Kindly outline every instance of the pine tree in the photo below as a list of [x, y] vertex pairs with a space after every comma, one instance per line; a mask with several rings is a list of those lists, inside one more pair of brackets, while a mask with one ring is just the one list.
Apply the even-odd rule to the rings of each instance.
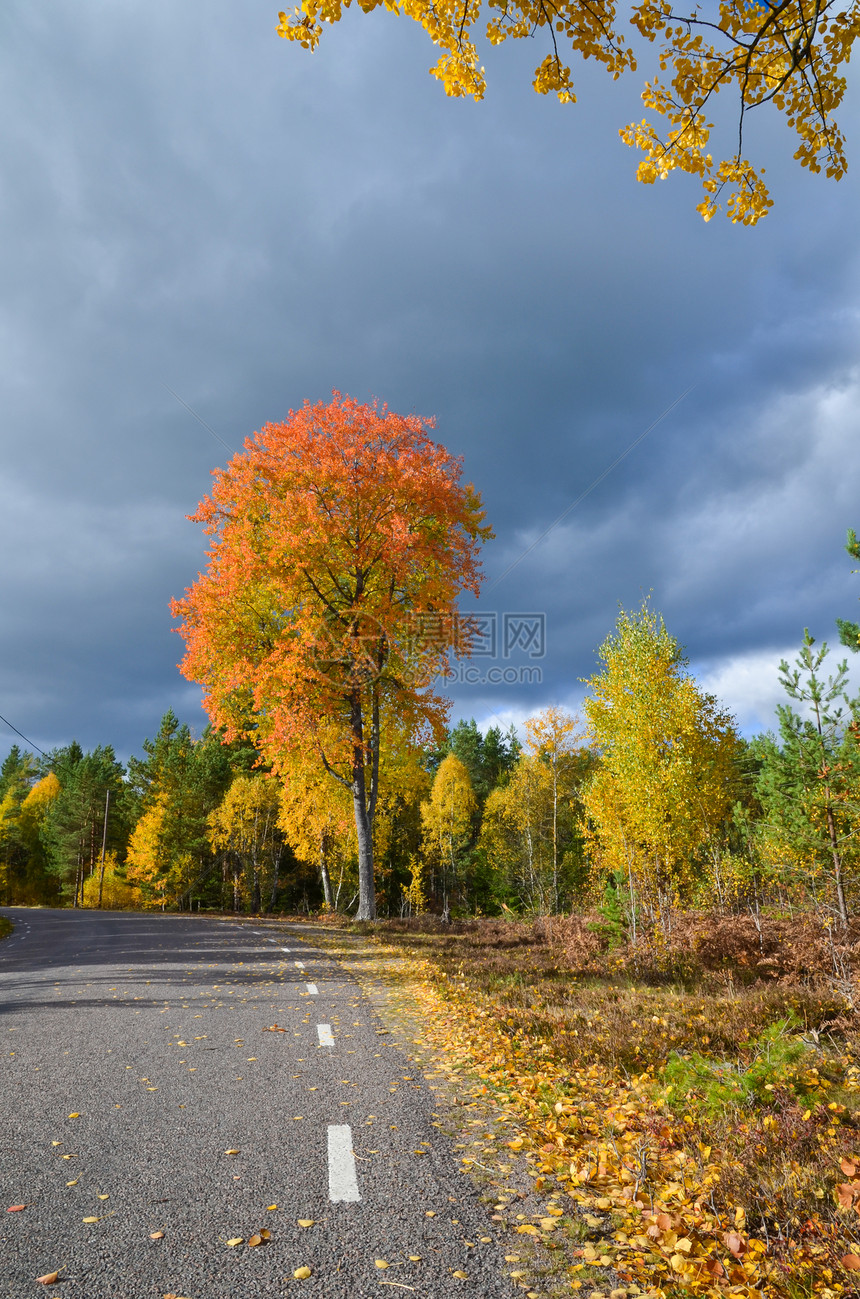
[[851, 701], [846, 694], [847, 661], [838, 664], [836, 674], [823, 679], [819, 672], [829, 652], [826, 643], [814, 650], [815, 641], [806, 629], [794, 670], [784, 660], [780, 665], [780, 680], [788, 696], [803, 707], [802, 713], [785, 703], [778, 710], [781, 745], [772, 737], [764, 737], [757, 746], [762, 765], [756, 788], [765, 812], [764, 833], [779, 842], [795, 869], [803, 873], [806, 888], [847, 925], [856, 893], [860, 854], [855, 844], [855, 829], [860, 809], [860, 749], [858, 725], [860, 699]]
[[[841, 644], [854, 652], [860, 651], [860, 624], [840, 619], [837, 619]], [[853, 559], [860, 560], [860, 543], [854, 530], [849, 528], [847, 535], [846, 550]]]

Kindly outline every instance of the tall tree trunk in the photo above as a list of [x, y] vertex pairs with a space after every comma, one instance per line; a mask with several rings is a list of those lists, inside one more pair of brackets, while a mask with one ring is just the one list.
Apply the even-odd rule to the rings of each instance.
[[324, 894], [325, 905], [330, 910], [334, 909], [330, 877], [326, 860], [325, 845], [325, 833], [323, 832], [320, 837], [320, 844], [319, 863], [321, 880]]
[[103, 825], [103, 839], [101, 853], [99, 883], [98, 904], [98, 908], [101, 909], [103, 900], [103, 889], [105, 869], [106, 843], [110, 794], [109, 788], [106, 794], [105, 809]]
[[558, 757], [553, 755], [553, 827], [552, 831], [553, 839], [553, 912], [558, 915], [559, 907], [558, 874]]
[[827, 827], [834, 870], [834, 881], [836, 892], [838, 910], [842, 927], [846, 928], [848, 924], [848, 910], [844, 889], [842, 856], [839, 846], [839, 839], [833, 811], [829, 782], [827, 778], [828, 766], [828, 756], [824, 735], [823, 721], [819, 701], [814, 699], [814, 713], [818, 735], [821, 762], [820, 775], [824, 777], [823, 786]]
[[839, 840], [832, 808], [828, 798], [826, 805], [826, 815], [834, 872], [834, 881], [836, 890], [837, 904], [841, 923], [843, 928], [847, 928], [849, 916], [844, 888], [842, 854], [839, 850]]
[[272, 891], [267, 911], [269, 915], [274, 909], [276, 902], [279, 885], [279, 872], [280, 858], [281, 854], [273, 852], [272, 856], [273, 862]]
[[79, 838], [79, 847], [76, 864], [74, 896], [73, 907], [78, 909], [79, 903], [79, 893], [80, 895], [80, 905], [83, 906], [83, 851], [81, 843]]
[[362, 762], [354, 773], [353, 785], [352, 789], [358, 847], [359, 891], [359, 905], [356, 920], [372, 920], [376, 918], [376, 909], [372, 828], [368, 814], [364, 768]]
[[352, 778], [352, 791], [358, 847], [359, 889], [359, 906], [355, 919], [372, 920], [376, 918], [376, 909], [372, 821], [375, 799], [375, 768], [372, 777], [369, 801], [366, 784], [362, 705], [360, 696], [356, 691], [352, 700], [353, 765]]

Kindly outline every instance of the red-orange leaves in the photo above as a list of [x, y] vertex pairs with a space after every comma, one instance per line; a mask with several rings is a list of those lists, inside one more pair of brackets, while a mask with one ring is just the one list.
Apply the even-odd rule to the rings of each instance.
[[489, 535], [478, 494], [460, 483], [460, 463], [426, 435], [433, 423], [334, 394], [334, 401], [291, 412], [285, 423], [265, 425], [225, 469], [214, 472], [214, 488], [193, 517], [214, 537], [208, 570], [173, 606], [188, 646], [182, 672], [206, 685], [209, 714], [233, 736], [253, 724], [270, 749], [282, 753], [320, 735], [320, 721], [331, 724], [323, 739], [327, 755], [352, 757], [347, 697], [375, 682], [394, 695], [401, 711], [439, 705], [429, 688], [455, 638], [450, 614], [462, 588], [477, 593], [479, 579], [478, 544]]
[[[396, 728], [399, 744], [407, 744], [429, 723], [438, 728], [447, 716], [447, 702], [432, 690], [432, 681], [444, 672], [449, 649], [469, 652], [452, 613], [461, 590], [479, 591], [479, 543], [490, 536], [478, 494], [460, 481], [461, 463], [427, 436], [433, 422], [397, 415], [377, 403], [365, 406], [334, 392], [332, 401], [292, 411], [283, 423], [265, 425], [214, 479], [214, 487], [193, 516], [213, 538], [207, 570], [172, 608], [187, 644], [182, 673], [204, 684], [206, 710], [229, 739], [247, 733], [279, 772], [294, 754], [312, 755], [353, 789], [357, 822], [372, 818], [381, 722]], [[368, 812], [358, 817], [366, 780], [361, 768], [367, 767]], [[358, 824], [360, 853], [369, 826]]]

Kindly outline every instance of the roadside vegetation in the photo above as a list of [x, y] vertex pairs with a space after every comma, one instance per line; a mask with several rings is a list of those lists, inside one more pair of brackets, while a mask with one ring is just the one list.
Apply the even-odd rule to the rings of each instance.
[[[490, 1193], [496, 1214], [511, 1230], [511, 1274], [531, 1294], [637, 1295], [854, 1296], [860, 1267], [860, 1036], [850, 987], [834, 976], [834, 950], [842, 967], [860, 958], [860, 926], [854, 924], [835, 949], [831, 936], [815, 919], [686, 914], [666, 942], [608, 939], [605, 914], [595, 911], [571, 917], [521, 921], [390, 921], [362, 929], [372, 937], [374, 974], [385, 973], [405, 1005], [423, 1012], [416, 1039], [450, 1073], [462, 1114], [463, 1164]], [[490, 1119], [502, 1114], [503, 1130]]]

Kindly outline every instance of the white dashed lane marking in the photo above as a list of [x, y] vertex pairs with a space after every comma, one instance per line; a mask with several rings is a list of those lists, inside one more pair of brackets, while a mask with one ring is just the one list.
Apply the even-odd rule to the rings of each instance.
[[318, 1024], [317, 1029], [319, 1046], [334, 1046], [334, 1040], [330, 1024]]
[[351, 1128], [347, 1125], [328, 1125], [329, 1198], [333, 1202], [357, 1202], [360, 1198], [357, 1182], [355, 1160], [352, 1144]]

